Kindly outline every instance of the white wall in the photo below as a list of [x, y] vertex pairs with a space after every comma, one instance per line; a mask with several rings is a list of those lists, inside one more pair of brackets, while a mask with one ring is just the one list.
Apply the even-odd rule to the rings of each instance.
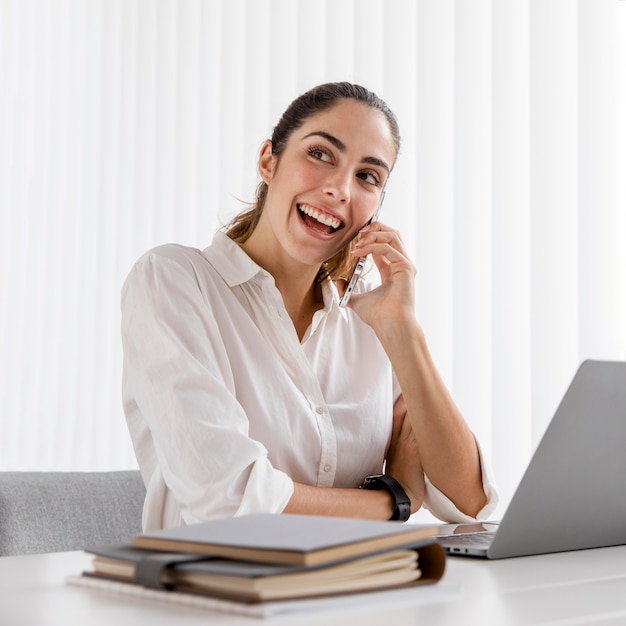
[[626, 350], [626, 116], [626, 2], [615, 0], [333, 0], [310, 2], [303, 0], [0, 0], [0, 469], [105, 469], [135, 466], [120, 403], [119, 290], [130, 265], [148, 247], [170, 241], [201, 247], [209, 242], [213, 231], [251, 197], [256, 183], [255, 154], [288, 102], [308, 87], [327, 80], [360, 81], [384, 97], [398, 114], [405, 141], [385, 205], [385, 220], [401, 229], [418, 267], [417, 307], [440, 370], [494, 465], [505, 504], [579, 362], [585, 358], [624, 358]]

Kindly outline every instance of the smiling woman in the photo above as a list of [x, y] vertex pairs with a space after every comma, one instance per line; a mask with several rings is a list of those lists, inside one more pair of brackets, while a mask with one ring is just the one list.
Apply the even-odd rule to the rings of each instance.
[[[316, 286], [323, 277], [344, 278], [339, 270], [353, 271], [355, 261], [353, 241], [360, 230], [371, 220], [390, 170], [387, 164], [395, 162], [396, 150], [387, 120], [383, 114], [357, 99], [343, 95], [332, 107], [320, 110], [317, 106], [293, 133], [279, 154], [273, 149], [274, 141], [265, 141], [259, 160], [259, 172], [268, 189], [261, 207], [261, 216], [255, 230], [241, 245], [251, 258], [273, 275], [300, 338], [310, 325], [315, 311], [324, 307], [321, 292]], [[361, 93], [355, 86], [335, 85], [338, 94]], [[314, 91], [302, 97], [313, 98]]]
[[[262, 148], [259, 163], [260, 176], [268, 187], [257, 228], [241, 245], [254, 258], [265, 257], [268, 245], [278, 254], [282, 248], [296, 260], [309, 265], [315, 276], [323, 265], [336, 255], [352, 263], [350, 242], [373, 215], [390, 168], [385, 164], [395, 161], [395, 148], [385, 116], [356, 100], [344, 98], [340, 102], [307, 118], [293, 134], [280, 153], [276, 153], [273, 141], [267, 141]], [[282, 258], [274, 258], [275, 269], [265, 266], [275, 277], [279, 267], [288, 267]], [[330, 278], [338, 278], [331, 261]]]
[[[358, 137], [361, 131], [356, 120], [350, 116], [352, 108], [364, 108], [367, 115], [358, 116], [360, 122], [364, 117], [372, 124], [376, 123], [379, 128], [372, 131], [382, 137], [389, 136], [393, 146], [392, 153], [387, 162], [373, 155], [362, 154], [360, 166], [354, 175], [377, 187], [383, 187], [394, 163], [400, 147], [400, 132], [396, 118], [385, 102], [370, 91], [360, 86], [347, 83], [333, 83], [319, 86], [296, 99], [284, 113], [273, 131], [271, 141], [264, 143], [263, 150], [277, 162], [285, 149], [289, 138], [297, 131], [301, 138], [301, 148], [304, 154], [331, 167], [336, 164], [336, 160], [345, 154], [346, 146], [341, 136]], [[256, 227], [265, 203], [268, 187], [267, 181], [263, 178], [258, 186], [256, 202], [251, 210], [236, 217], [231, 224], [227, 234], [241, 245], [247, 241]], [[351, 248], [350, 243], [330, 259], [325, 259], [319, 279], [329, 276], [335, 278], [350, 275], [356, 261], [350, 254]], [[346, 110], [333, 112], [333, 127], [338, 127], [336, 135], [314, 123], [307, 125], [309, 131], [301, 129], [304, 121], [337, 105], [339, 99]], [[325, 210], [326, 218], [342, 220]], [[319, 208], [310, 207], [311, 211], [321, 214]], [[372, 116], [376, 111], [381, 115]]]
[[[497, 503], [493, 482], [475, 439], [446, 390], [434, 366], [414, 310], [414, 269], [397, 231], [372, 218], [400, 148], [396, 117], [375, 94], [355, 84], [330, 82], [305, 93], [292, 103], [258, 155], [260, 182], [256, 204], [215, 235], [212, 245], [202, 251], [172, 244], [148, 251], [134, 266], [123, 288], [124, 406], [139, 465], [147, 485], [144, 527], [150, 529], [188, 524], [216, 517], [258, 512], [319, 514], [405, 520], [424, 505], [444, 521], [456, 522], [489, 517]], [[372, 256], [379, 279], [356, 289], [348, 308], [338, 306], [346, 276], [359, 257]]]

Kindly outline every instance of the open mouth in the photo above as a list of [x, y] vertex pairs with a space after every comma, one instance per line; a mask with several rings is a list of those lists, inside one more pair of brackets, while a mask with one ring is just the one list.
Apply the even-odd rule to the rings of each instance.
[[331, 215], [307, 204], [298, 204], [297, 208], [301, 218], [306, 224], [310, 228], [321, 234], [333, 234], [343, 226], [343, 222], [334, 216]]

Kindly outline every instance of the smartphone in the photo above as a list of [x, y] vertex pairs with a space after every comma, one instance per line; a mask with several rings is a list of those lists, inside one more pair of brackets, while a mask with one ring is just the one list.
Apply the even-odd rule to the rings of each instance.
[[[360, 257], [357, 263], [343, 295], [339, 303], [339, 307], [346, 307], [356, 284], [365, 267], [366, 257]], [[383, 202], [385, 197], [385, 191], [382, 191], [378, 205], [371, 219], [368, 224], [379, 219], [382, 209]]]

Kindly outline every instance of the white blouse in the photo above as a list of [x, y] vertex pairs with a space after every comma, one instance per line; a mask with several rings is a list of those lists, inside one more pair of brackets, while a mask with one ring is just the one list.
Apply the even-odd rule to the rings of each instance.
[[[122, 290], [123, 396], [125, 415], [147, 491], [143, 522], [145, 530], [183, 525], [215, 518], [257, 512], [282, 512], [293, 492], [293, 481], [323, 487], [358, 487], [367, 475], [381, 473], [391, 433], [393, 403], [399, 392], [388, 359], [371, 328], [349, 309], [340, 308], [334, 282], [323, 282], [324, 308], [316, 313], [301, 343], [271, 275], [254, 263], [239, 246], [220, 231], [205, 251], [170, 244], [147, 252], [133, 267]], [[440, 492], [427, 482], [425, 506], [441, 519], [452, 522], [470, 521]], [[498, 503], [490, 470], [482, 463], [487, 505], [477, 518], [486, 520]]]

